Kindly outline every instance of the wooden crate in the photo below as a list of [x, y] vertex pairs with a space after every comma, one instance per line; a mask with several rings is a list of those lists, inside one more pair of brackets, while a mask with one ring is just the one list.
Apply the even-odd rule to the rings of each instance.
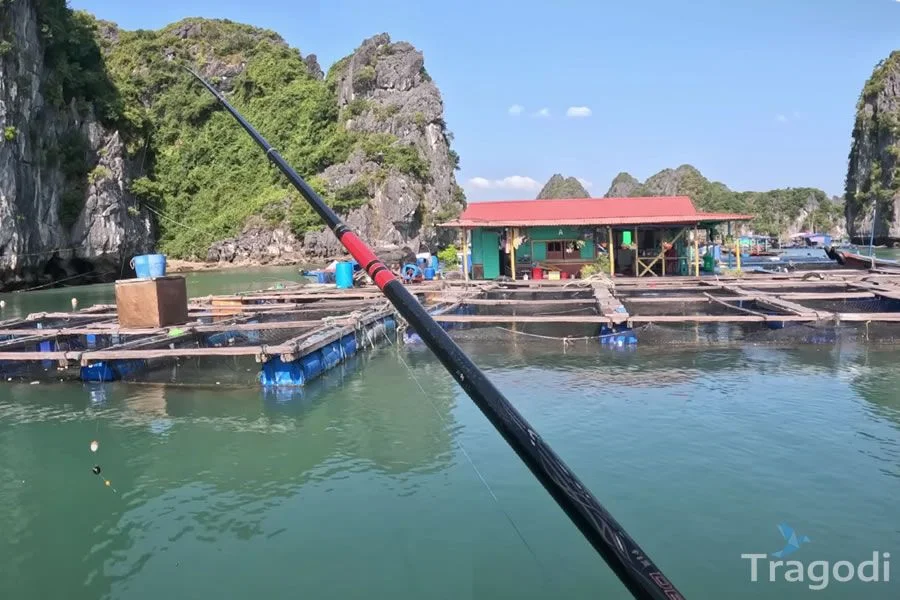
[[151, 279], [132, 279], [116, 281], [115, 288], [119, 325], [123, 328], [141, 328], [164, 327], [185, 324], [188, 320], [186, 280], [180, 276], [168, 276]]

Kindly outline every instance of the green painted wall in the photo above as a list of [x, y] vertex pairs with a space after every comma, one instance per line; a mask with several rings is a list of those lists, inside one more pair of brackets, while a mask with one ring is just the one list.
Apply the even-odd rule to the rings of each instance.
[[528, 228], [527, 233], [528, 237], [533, 241], [533, 251], [532, 258], [536, 261], [546, 260], [547, 247], [545, 241], [558, 240], [562, 239], [567, 240], [583, 240], [585, 243], [580, 250], [580, 258], [584, 260], [593, 260], [595, 257], [595, 249], [594, 240], [585, 240], [583, 234], [584, 230], [579, 227], [564, 226], [560, 227], [541, 226]]
[[[578, 227], [570, 227], [566, 226], [558, 227], [541, 226], [528, 228], [528, 237], [533, 240], [546, 240], [569, 239], [582, 239], [582, 229]], [[559, 234], [562, 230], [562, 235]]]

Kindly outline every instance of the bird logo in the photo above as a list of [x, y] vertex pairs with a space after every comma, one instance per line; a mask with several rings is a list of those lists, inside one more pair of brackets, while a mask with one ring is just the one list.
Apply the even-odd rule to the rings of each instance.
[[784, 548], [771, 554], [776, 558], [784, 558], [794, 553], [799, 549], [801, 544], [811, 542], [810, 537], [803, 535], [797, 535], [793, 528], [784, 523], [778, 525], [778, 528], [786, 542]]

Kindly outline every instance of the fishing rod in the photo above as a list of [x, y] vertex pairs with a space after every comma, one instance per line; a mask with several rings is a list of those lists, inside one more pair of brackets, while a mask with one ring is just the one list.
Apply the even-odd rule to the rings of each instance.
[[360, 238], [350, 230], [327, 204], [263, 137], [232, 107], [218, 90], [190, 68], [182, 66], [211, 93], [265, 152], [266, 157], [286, 176], [393, 305], [522, 460], [637, 600], [683, 600], [683, 596], [647, 555], [495, 386], [434, 320], [417, 300]]

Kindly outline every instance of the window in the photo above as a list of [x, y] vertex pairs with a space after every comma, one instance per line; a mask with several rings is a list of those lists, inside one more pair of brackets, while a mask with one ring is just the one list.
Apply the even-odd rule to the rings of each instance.
[[564, 260], [564, 246], [563, 242], [547, 242], [547, 260]]
[[580, 249], [576, 241], [570, 240], [562, 240], [560, 241], [553, 241], [547, 242], [547, 260], [581, 260]]

